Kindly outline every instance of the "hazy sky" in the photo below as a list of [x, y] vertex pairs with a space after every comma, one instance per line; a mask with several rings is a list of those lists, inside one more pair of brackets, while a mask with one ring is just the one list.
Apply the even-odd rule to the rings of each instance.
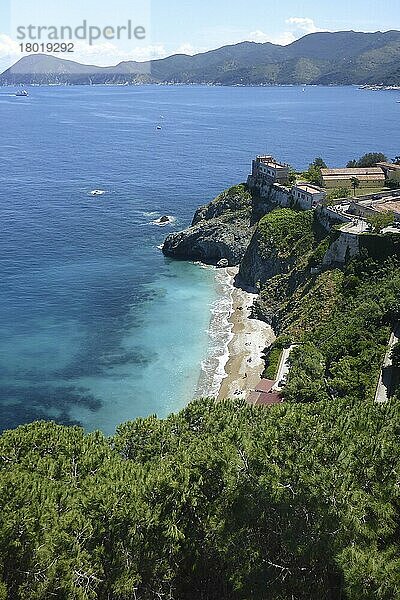
[[306, 34], [321, 30], [347, 30], [370, 31], [400, 29], [400, 17], [393, 7], [393, 0], [337, 0], [333, 2], [309, 0], [254, 0], [250, 2], [239, 0], [130, 0], [72, 0], [60, 2], [53, 0], [0, 0], [0, 68], [12, 63], [22, 56], [16, 34], [16, 27], [32, 24], [45, 26], [60, 25], [78, 27], [84, 19], [90, 24], [101, 27], [125, 25], [129, 18], [135, 26], [143, 25], [147, 31], [146, 39], [139, 41], [102, 39], [91, 45], [84, 41], [76, 42], [75, 53], [67, 58], [99, 64], [115, 64], [119, 60], [157, 58], [178, 52], [190, 54], [245, 40], [287, 44]]

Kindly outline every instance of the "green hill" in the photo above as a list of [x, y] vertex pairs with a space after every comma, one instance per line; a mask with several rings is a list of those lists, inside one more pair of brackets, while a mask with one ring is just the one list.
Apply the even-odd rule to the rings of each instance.
[[105, 67], [95, 67], [45, 55], [31, 55], [23, 58], [0, 75], [0, 85], [61, 83], [76, 84], [107, 83], [190, 83], [226, 85], [308, 84], [369, 84], [400, 85], [399, 61], [400, 53], [400, 31], [368, 33], [346, 31], [331, 33], [325, 32], [309, 34], [287, 46], [246, 42], [224, 47], [194, 56], [176, 55], [164, 59], [140, 63], [132, 61], [122, 62], [115, 66]]

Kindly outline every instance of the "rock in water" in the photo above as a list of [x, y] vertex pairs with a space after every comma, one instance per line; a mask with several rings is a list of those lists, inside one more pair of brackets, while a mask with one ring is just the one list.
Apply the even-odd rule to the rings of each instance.
[[152, 222], [152, 224], [160, 226], [165, 226], [171, 224], [172, 224], [175, 222], [175, 218], [171, 216], [167, 216], [165, 215], [161, 217]]
[[217, 263], [217, 267], [221, 268], [225, 268], [229, 266], [229, 261], [226, 259], [222, 259]]
[[224, 258], [226, 266], [237, 266], [242, 259], [251, 239], [254, 229], [252, 225], [253, 199], [245, 185], [238, 185], [224, 192], [209, 204], [198, 209], [192, 222], [192, 226], [181, 232], [171, 234], [167, 237], [163, 246], [164, 254], [171, 257], [190, 260], [199, 260], [205, 263], [217, 265]]

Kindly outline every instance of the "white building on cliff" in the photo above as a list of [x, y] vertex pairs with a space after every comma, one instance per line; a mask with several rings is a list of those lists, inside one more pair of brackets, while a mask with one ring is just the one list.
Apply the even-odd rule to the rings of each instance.
[[268, 183], [272, 184], [276, 183], [281, 184], [287, 184], [289, 179], [289, 165], [276, 161], [271, 155], [265, 155], [263, 156], [257, 156], [252, 165], [252, 177], [254, 185], [259, 186]]
[[293, 186], [292, 190], [292, 194], [295, 202], [304, 210], [309, 210], [315, 208], [319, 205], [323, 203], [326, 198], [326, 192], [321, 188], [315, 185], [311, 184], [307, 182], [300, 182]]

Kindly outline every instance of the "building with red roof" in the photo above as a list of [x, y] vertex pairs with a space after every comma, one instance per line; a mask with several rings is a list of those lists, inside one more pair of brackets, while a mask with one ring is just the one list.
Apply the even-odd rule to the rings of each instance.
[[251, 392], [248, 398], [248, 403], [255, 406], [268, 406], [282, 403], [283, 401], [281, 394], [273, 389], [276, 383], [276, 381], [266, 379], [262, 379], [257, 386], [255, 390]]

